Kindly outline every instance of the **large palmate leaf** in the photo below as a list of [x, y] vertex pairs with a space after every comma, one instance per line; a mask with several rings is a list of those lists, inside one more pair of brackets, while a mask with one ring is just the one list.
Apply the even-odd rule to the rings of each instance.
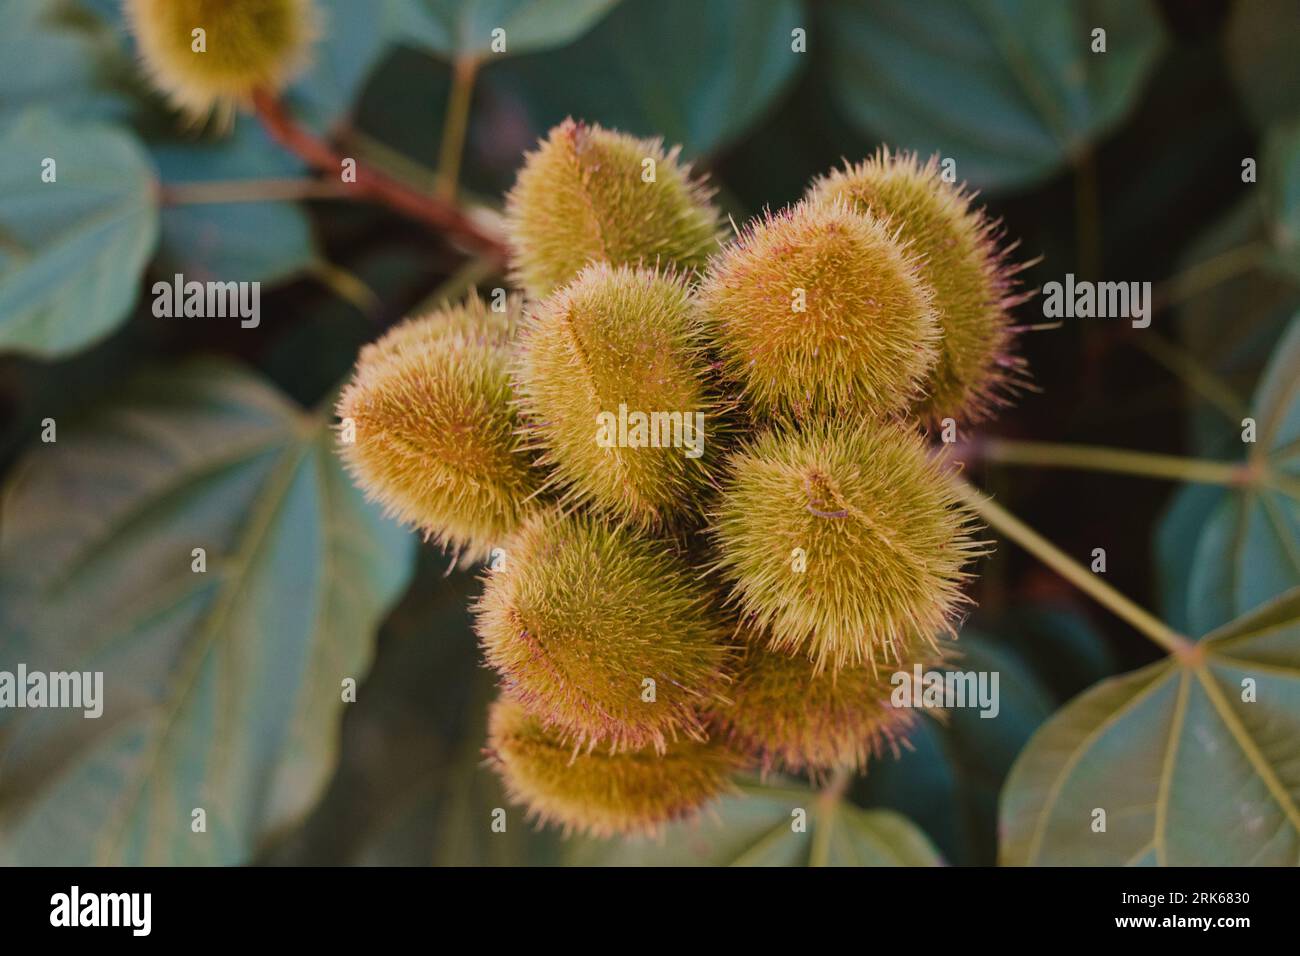
[[495, 95], [523, 108], [536, 131], [543, 131], [570, 115], [644, 136], [661, 136], [670, 143], [681, 143], [689, 156], [699, 156], [733, 140], [764, 112], [801, 66], [805, 55], [792, 51], [792, 29], [808, 26], [798, 0], [713, 0], [707, 4], [686, 0], [624, 0], [586, 34], [565, 48], [511, 59], [487, 68], [481, 80]]
[[0, 351], [13, 349], [50, 357], [65, 354], [103, 337], [126, 317], [138, 295], [141, 276], [158, 240], [159, 220], [155, 174], [147, 156], [129, 133], [103, 125], [67, 121], [44, 109], [34, 109], [0, 122]]
[[[1187, 629], [1194, 633], [1206, 633], [1300, 583], [1300, 318], [1293, 318], [1289, 331], [1279, 345], [1253, 401], [1251, 414], [1256, 423], [1256, 442], [1248, 447], [1248, 459], [1260, 477], [1256, 481], [1220, 495], [1197, 494], [1196, 498], [1207, 517], [1196, 539], [1185, 587]], [[1192, 507], [1191, 492], [1184, 491], [1183, 515]]]
[[866, 810], [808, 789], [745, 784], [738, 795], [725, 798], [698, 819], [671, 826], [659, 839], [633, 839], [600, 843], [590, 840], [576, 849], [574, 859], [584, 864], [635, 866], [725, 865], [736, 866], [934, 866], [943, 862], [925, 834], [904, 817], [890, 810]]
[[[362, 499], [339, 466], [324, 417], [304, 415], [252, 374], [222, 364], [192, 364], [136, 381], [118, 401], [81, 427], [60, 422], [56, 443], [35, 451], [16, 468], [0, 513], [0, 662], [6, 670], [103, 672], [103, 716], [86, 719], [78, 709], [0, 709], [0, 860], [21, 863], [232, 863], [247, 859], [261, 840], [299, 818], [313, 804], [334, 763], [344, 679], [365, 676], [378, 618], [408, 580], [412, 540]], [[191, 830], [194, 810], [205, 810], [206, 833]]]
[[1105, 648], [1084, 620], [1064, 612], [1038, 612], [999, 619], [995, 637], [966, 628], [962, 631], [954, 670], [998, 673], [998, 711], [986, 718], [977, 707], [953, 708], [942, 720], [922, 719], [908, 735], [908, 748], [874, 761], [854, 787], [854, 795], [870, 806], [895, 809], [917, 822], [936, 843], [946, 859], [957, 865], [991, 865], [996, 861], [997, 803], [999, 791], [1015, 759], [1038, 726], [1071, 694], [1114, 671]]
[[[405, 38], [449, 59], [463, 56], [514, 55], [536, 51], [570, 42], [588, 29], [614, 6], [617, 0], [462, 0], [414, 0]], [[492, 50], [493, 34], [497, 29], [504, 49]]]
[[[1295, 865], [1300, 863], [1300, 589], [1294, 589], [1263, 608], [1203, 638], [1198, 659], [1171, 658], [1130, 674], [1101, 682], [1054, 716], [1034, 737], [1012, 770], [1001, 798], [1001, 862], [1013, 865]], [[1104, 810], [1104, 830], [1094, 826]]]
[[[826, 36], [811, 39], [830, 48], [834, 89], [847, 117], [893, 145], [955, 158], [959, 177], [986, 187], [1026, 185], [1048, 177], [1126, 115], [1135, 104], [1162, 44], [1162, 27], [1154, 4], [1141, 0], [1063, 0], [1046, 4], [1029, 0], [939, 0], [935, 2], [835, 0], [827, 6]], [[1106, 30], [1106, 52], [1092, 53], [1093, 29]]]
[[[482, 758], [489, 704], [497, 692], [495, 673], [482, 666], [468, 606], [482, 584], [469, 574], [446, 575], [446, 557], [426, 550], [411, 586], [382, 626], [375, 663], [344, 720], [338, 769], [324, 798], [293, 836], [278, 843], [262, 862], [277, 866], [308, 864], [506, 866], [555, 864], [564, 842], [556, 828], [537, 828], [506, 798], [498, 775]], [[505, 831], [493, 826], [496, 808], [508, 810]]]

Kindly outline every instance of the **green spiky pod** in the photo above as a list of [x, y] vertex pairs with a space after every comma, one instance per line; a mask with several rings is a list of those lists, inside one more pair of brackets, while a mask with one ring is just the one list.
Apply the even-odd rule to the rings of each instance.
[[685, 565], [658, 543], [590, 515], [549, 512], [530, 518], [507, 545], [505, 566], [488, 574], [484, 592], [475, 608], [477, 628], [487, 663], [501, 674], [506, 691], [572, 746], [610, 750], [664, 749], [671, 739], [705, 737], [698, 710], [720, 701], [728, 650], [709, 593], [700, 588]]
[[928, 287], [920, 280], [915, 261], [882, 223], [840, 205], [802, 203], [749, 224], [740, 237], [712, 260], [700, 288], [700, 297], [728, 377], [736, 382], [760, 415], [805, 417], [811, 413], [888, 415], [903, 411], [919, 398], [921, 387], [936, 360], [939, 334]]
[[855, 425], [819, 420], [801, 432], [769, 431], [731, 456], [711, 529], [719, 553], [717, 565], [732, 583], [732, 598], [758, 627], [770, 630], [771, 649], [807, 655], [820, 668], [897, 660], [951, 627], [963, 602], [964, 564], [981, 550], [971, 538], [972, 515], [958, 503], [940, 465], [929, 457], [921, 438], [902, 426], [862, 422]]
[[[256, 90], [278, 91], [305, 65], [312, 42], [318, 33], [314, 9], [309, 0], [126, 0], [125, 8], [145, 69], [157, 87], [178, 107], [196, 120], [218, 110], [224, 124], [236, 106], [247, 105]], [[193, 34], [201, 28], [201, 38]]]
[[[352, 381], [341, 393], [336, 412], [344, 424], [340, 452], [358, 484], [391, 514], [457, 554], [462, 565], [482, 560], [519, 526], [542, 479], [531, 467], [517, 432], [521, 426], [512, 401], [510, 341], [520, 320], [521, 304], [517, 297], [507, 301], [505, 312], [495, 312], [474, 295], [466, 302], [402, 323], [362, 350]], [[350, 421], [355, 440], [345, 440]]]
[[661, 140], [641, 140], [616, 131], [567, 119], [558, 126], [528, 155], [506, 203], [514, 279], [533, 298], [542, 298], [573, 279], [591, 262], [689, 270], [703, 265], [718, 243], [719, 217], [711, 202], [711, 194], [679, 161], [679, 147], [665, 151]]
[[493, 704], [489, 719], [488, 753], [503, 779], [509, 798], [528, 807], [529, 815], [543, 823], [561, 826], [566, 833], [577, 832], [600, 837], [635, 834], [656, 834], [667, 823], [689, 817], [710, 801], [732, 789], [728, 778], [738, 765], [737, 759], [721, 746], [692, 740], [674, 741], [663, 754], [648, 751], [614, 753], [578, 752], [514, 701], [504, 697]]
[[940, 356], [924, 388], [925, 396], [914, 411], [931, 424], [949, 416], [960, 421], [981, 421], [1007, 402], [1024, 375], [1023, 362], [1011, 354], [1014, 338], [1008, 309], [1020, 300], [1011, 293], [1015, 268], [1009, 265], [994, 224], [972, 202], [973, 196], [961, 186], [943, 180], [937, 155], [923, 165], [914, 153], [892, 153], [884, 147], [871, 158], [822, 177], [809, 188], [809, 199], [824, 205], [848, 203], [859, 212], [868, 213], [897, 228], [910, 251], [918, 256], [921, 277], [934, 289], [934, 303], [941, 331]]
[[[778, 770], [819, 774], [842, 767], [862, 770], [868, 760], [887, 749], [897, 753], [917, 719], [917, 711], [891, 706], [893, 667], [877, 667], [864, 663], [845, 667], [837, 671], [819, 670], [806, 656], [769, 650], [767, 635], [742, 626], [744, 648], [728, 695], [732, 702], [716, 713], [719, 727], [734, 750], [755, 756], [765, 773]], [[924, 660], [904, 660], [903, 670], [919, 662], [926, 669], [944, 665], [943, 652], [920, 646]]]
[[519, 341], [517, 373], [520, 401], [532, 430], [531, 446], [544, 452], [538, 463], [550, 466], [567, 499], [588, 503], [644, 528], [659, 527], [690, 514], [708, 485], [720, 424], [718, 403], [707, 393], [699, 311], [682, 279], [639, 268], [613, 267], [602, 263], [586, 267], [573, 282], [531, 308]]

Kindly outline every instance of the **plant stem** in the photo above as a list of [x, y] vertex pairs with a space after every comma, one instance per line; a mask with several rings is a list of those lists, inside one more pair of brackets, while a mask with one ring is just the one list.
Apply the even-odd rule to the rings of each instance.
[[163, 184], [161, 188], [162, 203], [173, 205], [210, 204], [347, 198], [351, 192], [346, 184], [314, 179], [249, 179], [242, 180]]
[[[433, 227], [473, 252], [504, 262], [509, 251], [503, 236], [494, 233], [453, 204], [434, 196], [427, 195], [358, 162], [356, 166], [356, 182], [352, 185], [360, 194], [384, 203], [404, 215]], [[257, 114], [271, 138], [318, 170], [332, 176], [339, 176], [344, 158], [332, 146], [297, 123], [275, 96], [265, 91], [257, 91], [253, 98]]]
[[475, 81], [480, 61], [476, 56], [457, 56], [453, 64], [452, 86], [447, 105], [440, 147], [436, 193], [440, 199], [450, 202], [455, 202], [459, 181], [459, 173]]
[[1195, 646], [1189, 639], [1175, 631], [1112, 587], [966, 481], [954, 475], [954, 488], [957, 494], [995, 530], [1014, 541], [1070, 582], [1142, 633], [1166, 651], [1180, 657], [1186, 657], [1194, 653]]
[[429, 295], [422, 300], [415, 310], [415, 314], [422, 314], [444, 305], [452, 300], [461, 298], [471, 288], [475, 288], [479, 282], [500, 274], [499, 263], [486, 258], [475, 258], [467, 260]]
[[1249, 414], [1248, 406], [1223, 379], [1199, 362], [1191, 353], [1151, 330], [1146, 330], [1140, 335], [1131, 336], [1129, 340], [1174, 374], [1189, 388], [1200, 396], [1233, 423], [1237, 424]]
[[1168, 308], [1179, 304], [1206, 290], [1253, 269], [1262, 263], [1273, 247], [1267, 240], [1254, 240], [1191, 266], [1183, 272], [1163, 283], [1155, 292], [1155, 309]]
[[309, 272], [333, 293], [356, 308], [362, 315], [373, 320], [380, 305], [380, 299], [373, 290], [354, 274], [341, 267], [322, 259], [318, 259], [309, 266]]
[[1096, 446], [1030, 442], [990, 439], [980, 447], [984, 460], [1006, 464], [1029, 465], [1087, 470], [1226, 486], [1238, 486], [1250, 482], [1250, 471], [1244, 464], [1181, 457]]

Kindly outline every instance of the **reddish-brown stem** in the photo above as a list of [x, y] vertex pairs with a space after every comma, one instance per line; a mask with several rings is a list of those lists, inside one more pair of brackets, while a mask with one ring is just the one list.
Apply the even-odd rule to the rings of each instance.
[[[503, 238], [483, 228], [455, 205], [435, 196], [424, 194], [358, 161], [356, 165], [356, 182], [351, 184], [359, 194], [380, 202], [410, 218], [433, 227], [470, 251], [501, 263], [506, 261], [508, 248]], [[330, 175], [340, 175], [344, 158], [331, 145], [299, 124], [272, 93], [258, 90], [253, 97], [256, 113], [270, 136], [278, 143], [317, 170]]]

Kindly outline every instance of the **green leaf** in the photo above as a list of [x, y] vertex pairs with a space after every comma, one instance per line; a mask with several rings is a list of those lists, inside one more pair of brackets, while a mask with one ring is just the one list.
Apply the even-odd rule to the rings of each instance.
[[[260, 843], [300, 818], [313, 805], [335, 762], [343, 680], [366, 674], [378, 620], [408, 579], [414, 540], [364, 501], [338, 463], [325, 418], [305, 415], [256, 377], [226, 364], [190, 364], [137, 380], [117, 402], [81, 427], [60, 422], [57, 440], [18, 464], [0, 508], [0, 660], [33, 670], [103, 672], [103, 715], [92, 720], [70, 709], [0, 709], [0, 860], [13, 863], [94, 864], [229, 864], [247, 860]], [[206, 810], [207, 832], [191, 832], [193, 809]], [[205, 548], [206, 569], [195, 571], [195, 548]]]
[[[495, 674], [483, 667], [467, 607], [481, 585], [472, 574], [447, 574], [447, 556], [424, 548], [412, 585], [382, 627], [375, 663], [344, 720], [339, 766], [328, 792], [299, 831], [277, 845], [263, 863], [274, 865], [493, 866], [549, 865], [557, 862], [562, 839], [555, 829], [539, 830], [524, 821], [524, 811], [507, 801], [496, 773], [483, 763], [488, 705], [497, 692]], [[493, 810], [507, 808], [506, 831], [493, 830]]]
[[639, 838], [602, 842], [587, 840], [575, 845], [575, 861], [589, 865], [632, 866], [791, 866], [814, 865], [847, 866], [936, 866], [943, 862], [925, 834], [902, 815], [889, 810], [865, 810], [807, 789], [745, 784], [738, 795], [722, 799], [698, 819], [671, 826], [660, 840]]
[[1111, 661], [1097, 635], [1080, 619], [1066, 612], [1037, 612], [998, 619], [996, 637], [965, 628], [958, 643], [961, 658], [954, 670], [997, 672], [999, 709], [995, 717], [981, 717], [978, 708], [953, 708], [943, 722], [925, 718], [908, 737], [909, 747], [896, 756], [877, 759], [854, 787], [854, 795], [869, 805], [904, 811], [932, 837], [947, 859], [958, 865], [993, 865], [997, 850], [997, 797], [1015, 759], [1038, 726], [1050, 716], [1068, 689], [1072, 692], [1111, 672]]
[[[1176, 332], [1183, 346], [1237, 395], [1249, 397], [1291, 317], [1300, 305], [1300, 285], [1275, 247], [1273, 237], [1281, 232], [1274, 224], [1280, 211], [1269, 195], [1277, 164], [1267, 159], [1261, 167], [1262, 181], [1249, 198], [1238, 204], [1196, 240], [1178, 263], [1178, 275], [1193, 277], [1209, 285], [1197, 290], [1178, 310]], [[1190, 446], [1198, 456], [1221, 457], [1230, 447], [1240, 447], [1240, 420], [1246, 412], [1243, 399], [1241, 413], [1213, 406], [1191, 394]], [[1224, 314], [1233, 316], [1232, 322], [1223, 321]]]
[[416, 0], [370, 0], [360, 3], [350, 0], [316, 0], [321, 22], [321, 39], [314, 45], [310, 67], [289, 89], [297, 111], [312, 125], [322, 129], [328, 129], [344, 121], [358, 98], [365, 82], [392, 46], [405, 34]]
[[0, 122], [34, 104], [56, 109], [64, 117], [82, 119], [102, 118], [123, 108], [119, 97], [104, 85], [117, 47], [107, 28], [93, 17], [80, 16], [66, 0], [12, 0], [0, 5]]
[[1250, 458], [1268, 478], [1229, 492], [1215, 505], [1197, 538], [1186, 590], [1188, 628], [1195, 633], [1204, 633], [1245, 613], [1300, 583], [1300, 316], [1296, 316], [1277, 349], [1251, 406], [1257, 429], [1257, 442], [1250, 447]]
[[[516, 55], [562, 45], [577, 38], [610, 10], [619, 0], [416, 0], [405, 38], [445, 58]], [[498, 52], [491, 50], [495, 29], [504, 29], [505, 49]]]
[[[732, 141], [756, 121], [794, 77], [804, 58], [791, 50], [791, 30], [808, 23], [797, 0], [713, 0], [706, 5], [688, 0], [625, 0], [581, 39], [563, 49], [490, 64], [481, 81], [505, 102], [522, 106], [536, 131], [546, 130], [569, 115], [643, 136], [662, 136], [668, 143], [681, 143], [689, 157], [711, 152]], [[688, 42], [690, 38], [709, 37], [708, 42]]]
[[1300, 112], [1300, 100], [1294, 93], [1300, 86], [1300, 61], [1295, 54], [1300, 45], [1300, 20], [1293, 0], [1240, 0], [1233, 5], [1225, 36], [1226, 56], [1231, 74], [1250, 115], [1260, 127], [1297, 116]]
[[[41, 108], [20, 114], [0, 126], [0, 351], [14, 349], [52, 358], [76, 350], [104, 337], [126, 317], [137, 298], [141, 276], [158, 240], [159, 220], [154, 171], [145, 153], [127, 132], [102, 125], [68, 122]], [[41, 181], [46, 158], [55, 160], [56, 182]]]
[[1159, 577], [1163, 617], [1172, 628], [1181, 633], [1192, 632], [1191, 605], [1191, 578], [1196, 562], [1196, 549], [1203, 530], [1229, 493], [1223, 487], [1189, 484], [1181, 489], [1172, 499], [1158, 525], [1155, 538], [1156, 568]]
[[[835, 0], [827, 5], [825, 36], [809, 38], [830, 48], [832, 84], [847, 118], [892, 145], [955, 158], [959, 177], [985, 187], [1023, 187], [1048, 178], [1126, 116], [1138, 98], [1163, 43], [1163, 29], [1154, 5], [1143, 0], [1066, 0], [1045, 4], [1031, 0], [942, 0], [920, 4], [904, 0], [877, 0], [869, 4]], [[1106, 53], [1091, 53], [1093, 28], [1106, 30]]]
[[[254, 201], [230, 203], [202, 203], [170, 205], [163, 210], [158, 268], [168, 276], [179, 271], [190, 281], [257, 281], [269, 284], [291, 278], [318, 257], [309, 218], [301, 204], [288, 201]], [[295, 177], [302, 173], [302, 164], [272, 142], [254, 120], [241, 118], [230, 138], [213, 142], [154, 144], [152, 152], [166, 186], [188, 183], [232, 182]]]
[[[1170, 658], [1133, 673], [1102, 682], [1070, 703], [1038, 732], [1017, 761], [1000, 799], [1003, 865], [1296, 865], [1300, 858], [1300, 592], [1297, 587], [1258, 611], [1203, 638], [1199, 663]], [[1097, 810], [1105, 810], [1105, 832], [1093, 830]]]

